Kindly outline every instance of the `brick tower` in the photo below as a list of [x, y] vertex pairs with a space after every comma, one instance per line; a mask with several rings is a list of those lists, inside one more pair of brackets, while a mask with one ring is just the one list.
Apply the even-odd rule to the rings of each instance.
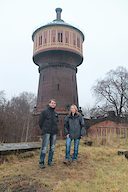
[[39, 74], [40, 74], [38, 91], [37, 104], [35, 112], [38, 115], [46, 106], [50, 98], [55, 98], [57, 102], [57, 109], [56, 109], [60, 116], [60, 135], [62, 135], [61, 127], [63, 123], [64, 115], [67, 114], [68, 108], [71, 104], [75, 104], [79, 107], [78, 101], [77, 84], [76, 75], [77, 71], [77, 67], [82, 64], [83, 58], [83, 53], [82, 49], [83, 45], [84, 37], [83, 33], [77, 28], [65, 22], [61, 19], [61, 15], [62, 9], [60, 8], [56, 8], [56, 19], [49, 23], [37, 29], [33, 32], [32, 39], [34, 43], [33, 54], [33, 60], [35, 64], [39, 66]]

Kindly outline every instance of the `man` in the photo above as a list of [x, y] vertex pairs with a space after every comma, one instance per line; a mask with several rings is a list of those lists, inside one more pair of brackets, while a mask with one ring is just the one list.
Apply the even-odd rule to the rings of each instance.
[[48, 145], [50, 142], [50, 145], [48, 157], [48, 165], [51, 166], [52, 164], [54, 152], [56, 140], [56, 138], [58, 130], [57, 124], [58, 122], [58, 115], [55, 111], [56, 106], [56, 102], [55, 99], [51, 99], [49, 102], [47, 109], [43, 110], [41, 114], [40, 115], [39, 121], [39, 125], [41, 129], [42, 133], [42, 144], [40, 156], [40, 163], [39, 161], [40, 168], [45, 168], [45, 158], [47, 150]]

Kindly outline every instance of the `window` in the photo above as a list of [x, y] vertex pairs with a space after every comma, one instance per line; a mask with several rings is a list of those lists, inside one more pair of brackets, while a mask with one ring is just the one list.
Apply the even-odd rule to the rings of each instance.
[[57, 84], [57, 85], [57, 89], [59, 92], [60, 88], [59, 84]]
[[52, 30], [52, 43], [55, 43], [56, 39], [56, 31], [54, 30]]
[[69, 32], [67, 30], [65, 33], [65, 43], [69, 43]]
[[53, 42], [55, 42], [55, 37], [53, 37]]
[[63, 36], [62, 32], [59, 32], [58, 35], [58, 42], [63, 42]]
[[44, 36], [43, 43], [46, 44], [47, 42], [47, 31], [44, 31]]
[[39, 36], [39, 46], [43, 45], [42, 44], [42, 36], [43, 35]]
[[77, 47], [80, 48], [80, 39], [81, 38], [77, 37]]
[[47, 39], [45, 37], [44, 41], [45, 45], [47, 43]]
[[37, 49], [38, 44], [37, 40], [37, 36], [36, 35], [35, 42], [35, 46]]
[[76, 43], [76, 35], [77, 34], [73, 33], [73, 44], [75, 47]]

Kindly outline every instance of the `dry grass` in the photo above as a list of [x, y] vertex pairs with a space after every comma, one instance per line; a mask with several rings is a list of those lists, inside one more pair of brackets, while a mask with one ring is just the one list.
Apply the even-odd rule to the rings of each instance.
[[[6, 162], [0, 165], [0, 192], [52, 192], [89, 192], [128, 192], [128, 160], [126, 160], [124, 156], [118, 156], [117, 153], [118, 149], [124, 147], [123, 145], [118, 145], [113, 147], [108, 146], [104, 147], [105, 146], [97, 147], [99, 146], [86, 147], [82, 140], [80, 146], [78, 163], [74, 164], [71, 164], [71, 166], [65, 166], [63, 163], [65, 149], [63, 141], [59, 141], [56, 147], [55, 158], [55, 165], [52, 167], [47, 167], [43, 170], [39, 169], [38, 164], [39, 151], [31, 152], [17, 156], [10, 155], [6, 158]], [[127, 145], [126, 144], [124, 149], [126, 149]]]

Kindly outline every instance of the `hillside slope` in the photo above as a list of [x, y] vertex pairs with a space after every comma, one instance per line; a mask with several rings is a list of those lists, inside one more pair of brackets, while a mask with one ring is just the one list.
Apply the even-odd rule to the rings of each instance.
[[74, 163], [69, 166], [64, 165], [63, 163], [65, 148], [63, 141], [58, 141], [56, 148], [54, 161], [55, 163], [53, 167], [47, 167], [42, 171], [38, 166], [39, 150], [33, 152], [29, 152], [17, 155], [11, 155], [6, 158], [4, 163], [0, 165], [0, 192], [52, 192], [50, 191], [57, 192], [109, 192], [128, 192], [128, 160], [123, 156], [117, 156], [118, 147], [93, 147], [86, 147], [82, 141], [80, 146], [79, 155], [79, 159], [77, 163]]

